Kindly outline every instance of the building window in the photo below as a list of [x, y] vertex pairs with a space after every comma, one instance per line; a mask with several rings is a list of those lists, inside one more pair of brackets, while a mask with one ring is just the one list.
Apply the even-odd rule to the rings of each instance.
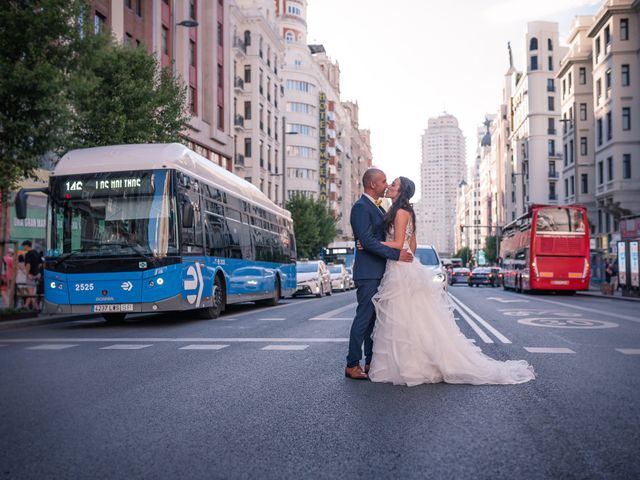
[[167, 28], [163, 26], [162, 27], [161, 39], [162, 45], [161, 44], [162, 51], [165, 55], [169, 55], [169, 41], [168, 37], [169, 33]]
[[580, 153], [582, 156], [586, 156], [588, 153], [588, 148], [587, 137], [580, 137]]
[[553, 118], [548, 118], [548, 134], [550, 134], [552, 135], [556, 133], [555, 126], [555, 119]]
[[548, 39], [548, 49], [549, 51], [553, 51], [553, 43], [551, 39]]
[[606, 26], [604, 30], [604, 43], [605, 45], [609, 45], [611, 43], [610, 28], [609, 26]]
[[568, 74], [568, 90], [570, 94], [572, 90], [572, 74], [570, 71]]
[[220, 130], [224, 130], [224, 108], [222, 105], [218, 105], [217, 110], [218, 116], [217, 114], [218, 125], [218, 129]]
[[549, 139], [548, 142], [548, 152], [549, 156], [555, 156], [556, 151], [555, 150], [555, 140], [553, 139]]
[[564, 164], [565, 168], [568, 164], [568, 145], [565, 143], [563, 146], [563, 150], [564, 156], [563, 154]]
[[101, 14], [98, 12], [96, 12], [94, 18], [94, 32], [97, 34], [103, 32], [105, 29], [106, 21], [106, 17]]
[[293, 32], [289, 31], [287, 31], [287, 32], [285, 35], [285, 39], [287, 43], [293, 43], [294, 41], [294, 36]]
[[555, 109], [554, 97], [553, 96], [549, 96], [548, 99], [548, 110], [550, 111], [554, 111]]
[[549, 71], [553, 71], [553, 58], [554, 57], [550, 56], [548, 58], [548, 69]]
[[250, 137], [246, 137], [245, 139], [244, 137], [244, 156], [250, 158], [252, 155], [252, 141]]
[[538, 48], [538, 41], [536, 37], [532, 37], [530, 40], [529, 50], [531, 51], [539, 49]]
[[130, 9], [132, 9], [132, 0], [126, 0], [125, 3], [126, 7]]
[[581, 103], [579, 107], [580, 111], [580, 120], [582, 121], [586, 121], [587, 119], [587, 104], [585, 103]]
[[534, 56], [531, 56], [531, 65], [530, 70], [534, 71], [537, 70], [538, 70], [538, 58], [536, 55], [532, 55]]
[[601, 49], [600, 43], [600, 39], [598, 36], [595, 40], [595, 47], [596, 57], [596, 61], [598, 61], [600, 55]]
[[549, 200], [556, 200], [557, 198], [556, 190], [556, 186], [555, 182], [550, 182], [549, 185]]
[[607, 132], [606, 139], [611, 141], [612, 137], [612, 116], [611, 112], [607, 112], [606, 117], [606, 126]]
[[621, 82], [622, 86], [629, 86], [630, 84], [630, 73], [629, 64], [623, 64], [621, 67]]
[[313, 90], [313, 85], [310, 83], [302, 81], [287, 79], [286, 86], [287, 90], [296, 90], [301, 91], [307, 93]]
[[581, 193], [584, 194], [588, 194], [588, 174], [581, 174]]
[[190, 111], [192, 114], [196, 114], [197, 96], [197, 92], [195, 87], [190, 86], [189, 89], [189, 105]]
[[223, 88], [224, 82], [224, 70], [222, 65], [218, 63], [217, 72], [218, 88]]
[[603, 123], [601, 118], [600, 117], [597, 121], [597, 142], [598, 146], [602, 145], [603, 141]]
[[301, 9], [297, 6], [295, 6], [290, 4], [288, 5], [287, 6], [287, 13], [293, 15], [300, 16], [303, 14], [302, 13]]
[[603, 163], [604, 162], [600, 161], [598, 163], [598, 184], [601, 185], [604, 183], [604, 176], [603, 171], [604, 173], [603, 167]]
[[138, 17], [142, 17], [142, 4], [143, 0], [136, 0], [136, 14]]
[[217, 25], [217, 34], [218, 46], [222, 47], [223, 45], [223, 32], [224, 34], [223, 28], [223, 24], [220, 22], [218, 22]]
[[569, 180], [565, 178], [564, 181], [564, 193], [565, 197], [568, 197], [569, 193]]
[[623, 178], [626, 179], [630, 179], [631, 177], [631, 154], [623, 154]]
[[261, 103], [259, 106], [259, 124], [260, 130], [264, 130], [264, 107]]
[[[547, 91], [550, 92], [554, 92], [555, 90], [554, 79], [547, 79]], [[564, 89], [565, 91], [564, 84], [564, 79], [563, 82], [563, 96], [564, 94]]]
[[605, 87], [607, 91], [607, 97], [609, 96], [609, 92], [611, 88], [611, 69], [607, 69], [605, 73]]
[[626, 131], [630, 130], [631, 128], [631, 108], [629, 107], [623, 107], [622, 110], [622, 129]]
[[607, 181], [612, 181], [613, 179], [613, 158], [611, 157], [607, 157]]
[[584, 67], [580, 67], [579, 70], [579, 81], [581, 85], [587, 84], [586, 83], [586, 68]]
[[572, 175], [570, 178], [569, 184], [570, 188], [570, 194], [571, 196], [575, 195], [575, 177]]
[[190, 40], [189, 45], [189, 64], [194, 67], [196, 66], [196, 46], [195, 42]]
[[247, 29], [244, 33], [244, 42], [246, 46], [250, 46], [251, 44], [251, 32], [248, 30]]
[[244, 83], [251, 83], [251, 66], [249, 65], [245, 65], [244, 68]]
[[596, 103], [600, 105], [601, 95], [602, 97], [601, 79], [598, 79], [596, 82]]
[[629, 23], [628, 18], [623, 18], [621, 19], [620, 20], [620, 40], [625, 41], [629, 39]]
[[251, 103], [250, 101], [245, 101], [244, 104], [244, 117], [246, 120], [250, 120], [252, 117], [251, 112], [252, 114]]
[[189, 15], [191, 19], [195, 20], [197, 19], [196, 4], [196, 0], [190, 0], [189, 3]]
[[569, 163], [574, 163], [574, 142], [572, 138], [569, 142]]

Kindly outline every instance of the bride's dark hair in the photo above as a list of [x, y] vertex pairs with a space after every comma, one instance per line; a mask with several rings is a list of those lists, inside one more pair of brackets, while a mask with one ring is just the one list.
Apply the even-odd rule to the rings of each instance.
[[402, 209], [408, 211], [411, 215], [413, 221], [414, 229], [416, 222], [415, 213], [412, 205], [409, 201], [415, 193], [415, 185], [413, 181], [408, 178], [399, 176], [400, 184], [398, 196], [390, 208], [386, 213], [384, 217], [384, 228], [387, 233], [393, 224], [398, 210]]

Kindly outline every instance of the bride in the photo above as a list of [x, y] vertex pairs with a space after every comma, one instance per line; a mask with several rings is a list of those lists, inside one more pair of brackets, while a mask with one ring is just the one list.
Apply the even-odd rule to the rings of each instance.
[[[441, 282], [436, 281], [434, 272], [415, 259], [411, 262], [387, 261], [386, 270], [377, 293], [373, 299], [376, 312], [376, 321], [372, 336], [373, 340], [373, 356], [368, 377], [375, 382], [388, 382], [399, 385], [413, 386], [426, 383], [505, 384], [514, 384], [527, 382], [535, 378], [533, 367], [523, 360], [497, 361], [485, 355], [462, 334], [455, 322], [452, 307]], [[415, 214], [409, 201], [415, 191], [415, 184], [409, 178], [399, 177], [388, 187], [387, 196], [393, 203], [384, 220], [387, 241], [381, 243], [395, 249], [416, 249]]]

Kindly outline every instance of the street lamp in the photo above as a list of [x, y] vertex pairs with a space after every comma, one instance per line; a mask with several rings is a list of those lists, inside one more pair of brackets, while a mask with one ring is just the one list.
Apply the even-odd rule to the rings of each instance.
[[282, 116], [282, 121], [282, 170], [284, 170], [280, 173], [270, 173], [269, 176], [282, 176], [282, 207], [285, 208], [286, 206], [286, 176], [287, 172], [286, 161], [286, 135], [297, 135], [299, 132], [292, 131], [286, 132], [286, 117]]
[[172, 11], [172, 26], [171, 37], [172, 71], [174, 78], [176, 74], [176, 60], [175, 55], [176, 41], [175, 43], [176, 26], [181, 26], [187, 28], [194, 28], [199, 26], [198, 22], [194, 20], [184, 20], [175, 24], [173, 13]]

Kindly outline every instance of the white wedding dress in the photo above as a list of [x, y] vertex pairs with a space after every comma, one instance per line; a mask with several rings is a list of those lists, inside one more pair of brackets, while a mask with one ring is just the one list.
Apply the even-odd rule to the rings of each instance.
[[[420, 384], [442, 382], [464, 384], [515, 384], [527, 382], [535, 378], [533, 367], [523, 360], [497, 361], [485, 355], [462, 334], [454, 319], [453, 308], [441, 282], [435, 279], [435, 273], [414, 258], [414, 262], [387, 261], [386, 270], [378, 290], [373, 299], [377, 317], [373, 333], [373, 356], [368, 377], [374, 382], [387, 382], [399, 385], [415, 386]], [[404, 249], [408, 248], [414, 225], [410, 221], [406, 231]], [[393, 228], [387, 238], [393, 240]]]

